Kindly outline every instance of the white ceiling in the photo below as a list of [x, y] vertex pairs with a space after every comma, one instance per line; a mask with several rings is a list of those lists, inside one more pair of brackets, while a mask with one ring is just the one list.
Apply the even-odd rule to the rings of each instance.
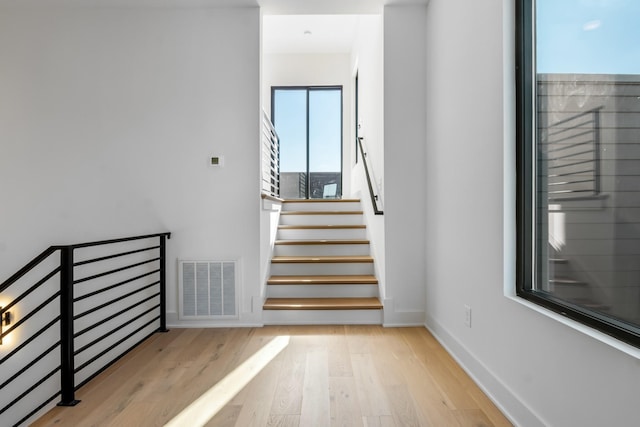
[[268, 53], [350, 53], [355, 39], [360, 19], [359, 15], [264, 15], [263, 20], [263, 52]]
[[0, 7], [76, 6], [85, 8], [104, 7], [200, 8], [217, 7], [261, 7], [263, 14], [263, 52], [268, 53], [351, 53], [358, 28], [369, 27], [381, 15], [384, 5], [392, 4], [427, 4], [429, 0], [0, 0]]
[[96, 7], [163, 7], [178, 8], [209, 7], [261, 7], [264, 12], [270, 14], [346, 14], [379, 13], [384, 5], [413, 4], [428, 4], [429, 0], [0, 0], [0, 7], [78, 6], [87, 8]]

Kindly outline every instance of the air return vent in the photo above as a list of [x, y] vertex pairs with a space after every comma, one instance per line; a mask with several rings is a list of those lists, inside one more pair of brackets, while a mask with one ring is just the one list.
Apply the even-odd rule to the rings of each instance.
[[179, 261], [179, 319], [204, 319], [237, 318], [236, 265], [236, 261]]

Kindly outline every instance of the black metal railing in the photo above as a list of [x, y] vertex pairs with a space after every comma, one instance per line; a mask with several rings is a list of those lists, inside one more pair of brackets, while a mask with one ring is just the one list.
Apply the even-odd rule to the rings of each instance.
[[541, 146], [543, 150], [540, 160], [541, 173], [546, 177], [549, 200], [562, 200], [597, 196], [600, 192], [600, 108], [595, 108], [556, 122], [547, 126], [541, 123]]
[[166, 331], [166, 239], [171, 237], [169, 232], [148, 235], [71, 245], [50, 247], [0, 285], [0, 320], [7, 313], [11, 313], [14, 321], [2, 329], [0, 351], [0, 424], [17, 426], [26, 422], [58, 397], [60, 407], [77, 405], [74, 392], [154, 333]]
[[364, 149], [363, 144], [363, 137], [357, 137], [356, 140], [357, 145], [359, 148], [362, 155], [364, 169], [367, 181], [370, 197], [372, 203], [373, 209], [375, 215], [383, 215], [382, 204], [381, 197], [377, 188], [372, 181], [372, 173], [373, 173], [367, 153]]
[[266, 112], [263, 111], [262, 126], [262, 169], [261, 173], [262, 177], [262, 184], [261, 189], [262, 193], [274, 197], [280, 197], [280, 168], [279, 139], [274, 127]]

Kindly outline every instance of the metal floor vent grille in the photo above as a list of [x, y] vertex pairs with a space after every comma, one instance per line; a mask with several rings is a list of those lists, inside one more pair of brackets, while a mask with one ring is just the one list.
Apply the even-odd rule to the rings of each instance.
[[237, 318], [236, 275], [236, 261], [179, 261], [179, 318], [187, 319]]

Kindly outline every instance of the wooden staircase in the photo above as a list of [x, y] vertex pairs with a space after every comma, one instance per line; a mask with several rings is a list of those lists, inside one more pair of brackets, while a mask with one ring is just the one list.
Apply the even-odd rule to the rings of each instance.
[[286, 200], [283, 204], [271, 266], [271, 276], [268, 280], [268, 297], [264, 304], [263, 320], [265, 324], [382, 324], [382, 305], [378, 297], [378, 281], [374, 273], [374, 261], [370, 254], [369, 242], [366, 238], [366, 227], [363, 223], [363, 213], [358, 199], [314, 199], [310, 200]]

